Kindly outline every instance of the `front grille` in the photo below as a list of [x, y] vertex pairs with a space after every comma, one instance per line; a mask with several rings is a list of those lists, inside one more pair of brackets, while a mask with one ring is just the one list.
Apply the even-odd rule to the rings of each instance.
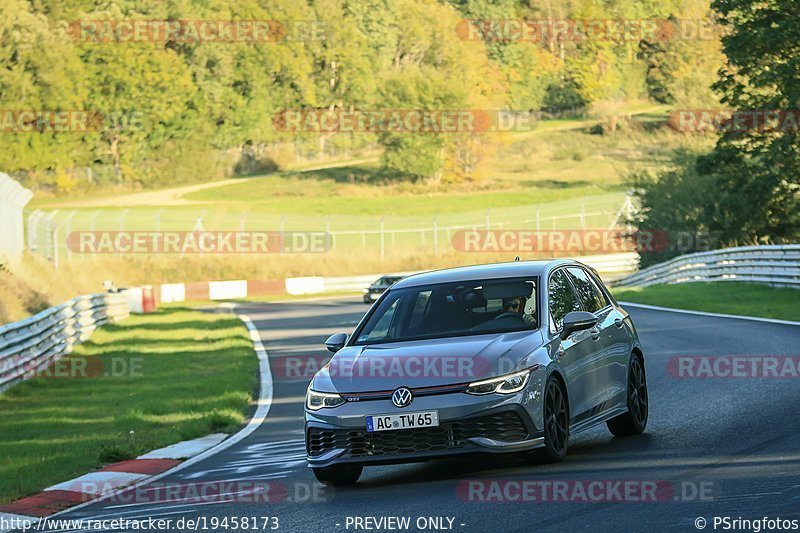
[[443, 423], [439, 427], [377, 432], [370, 433], [363, 429], [344, 429], [334, 430], [309, 427], [307, 438], [307, 453], [312, 457], [321, 455], [333, 449], [345, 449], [350, 457], [379, 456], [437, 451], [462, 448], [467, 444], [467, 438], [484, 437], [506, 442], [520, 441], [528, 438], [528, 432], [520, 416], [515, 412], [505, 412], [497, 414]]

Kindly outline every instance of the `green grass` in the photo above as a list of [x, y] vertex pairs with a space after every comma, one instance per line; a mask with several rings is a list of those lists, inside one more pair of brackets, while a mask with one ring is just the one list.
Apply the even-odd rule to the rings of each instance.
[[[70, 254], [65, 245], [66, 232], [93, 230], [112, 231], [193, 230], [199, 218], [207, 231], [330, 231], [333, 235], [333, 252], [305, 258], [311, 254], [285, 254], [269, 258], [274, 269], [254, 277], [286, 277], [292, 275], [349, 275], [367, 272], [414, 270], [491, 260], [486, 254], [468, 260], [449, 245], [456, 230], [467, 228], [563, 230], [609, 228], [625, 202], [625, 178], [632, 172], [644, 170], [654, 171], [670, 166], [673, 153], [689, 144], [714, 143], [712, 138], [687, 136], [663, 127], [663, 108], [641, 103], [625, 111], [638, 114], [613, 135], [592, 134], [596, 118], [545, 121], [529, 132], [518, 132], [499, 137], [486, 153], [477, 180], [452, 183], [414, 182], [382, 169], [377, 161], [361, 159], [333, 167], [294, 169], [189, 192], [157, 194], [142, 202], [119, 194], [91, 204], [40, 201], [36, 206], [47, 210], [60, 229], [57, 234], [61, 264], [87, 259], [98, 265], [101, 259], [129, 259], [132, 268], [110, 274], [92, 268], [96, 286], [110, 276], [120, 285], [135, 283], [123, 272], [155, 271], [160, 258], [144, 254], [127, 256]], [[187, 264], [183, 257], [163, 256], [172, 263], [144, 282], [207, 279], [255, 279], [240, 255], [226, 255], [223, 268], [193, 269], [188, 276], [178, 266]], [[46, 248], [51, 236], [40, 223], [38, 234], [42, 248]], [[386, 259], [379, 259], [382, 244]]]
[[[280, 172], [186, 193], [180, 198], [195, 205], [170, 205], [170, 194], [152, 204], [125, 208], [125, 196], [109, 197], [107, 207], [73, 207], [61, 202], [35, 204], [41, 208], [59, 208], [53, 219], [65, 230], [152, 230], [157, 228], [190, 231], [201, 216], [204, 228], [212, 230], [277, 230], [346, 232], [364, 230], [375, 232], [367, 235], [337, 236], [337, 245], [351, 249], [375, 249], [382, 220], [386, 231], [428, 227], [427, 237], [418, 232], [391, 234], [388, 245], [416, 251], [418, 247], [431, 250], [433, 221], [444, 230], [438, 242], [449, 240], [447, 226], [485, 227], [489, 210], [492, 228], [533, 228], [538, 211], [543, 229], [607, 228], [624, 200], [624, 178], [636, 170], [656, 170], [669, 166], [673, 152], [687, 143], [707, 142], [676, 133], [666, 127], [631, 125], [611, 135], [591, 134], [589, 126], [598, 122], [594, 119], [544, 120], [535, 130], [510, 134], [487, 154], [478, 180], [453, 183], [412, 182], [381, 167], [378, 161], [362, 161], [334, 167]], [[626, 111], [630, 113], [658, 112], [663, 119], [663, 108], [640, 102]], [[581, 225], [581, 213], [596, 213], [585, 217]]]
[[[95, 357], [103, 362], [101, 374], [115, 367], [118, 375], [64, 379], [38, 377], [14, 386], [0, 397], [0, 502], [7, 502], [39, 491], [53, 484], [74, 478], [109, 463], [132, 458], [152, 450], [181, 441], [219, 432], [230, 433], [244, 422], [257, 384], [257, 363], [247, 331], [240, 320], [230, 315], [207, 313], [174, 307], [163, 309], [156, 314], [133, 316], [117, 325], [109, 325], [95, 332], [89, 341], [79, 346], [69, 358], [86, 357], [87, 367], [93, 370]], [[139, 369], [135, 372], [123, 371], [123, 367]]]
[[660, 285], [634, 289], [618, 288], [613, 291], [617, 300], [667, 307], [718, 313], [800, 321], [800, 291], [787, 288], [776, 288], [764, 285], [729, 282], [705, 283], [694, 282], [684, 284]]
[[[454, 228], [486, 228], [487, 210], [492, 229], [535, 229], [538, 212], [541, 230], [581, 228], [581, 212], [586, 228], [607, 228], [625, 200], [625, 193], [621, 191], [590, 195], [591, 187], [490, 193], [473, 195], [386, 197], [368, 199], [343, 197], [324, 199], [320, 197], [275, 199], [267, 204], [257, 201], [262, 195], [253, 191], [254, 202], [223, 202], [208, 206], [178, 206], [167, 209], [152, 207], [137, 207], [123, 210], [81, 208], [71, 211], [61, 210], [55, 218], [63, 223], [71, 215], [69, 231], [151, 231], [156, 230], [191, 231], [201, 217], [203, 229], [210, 231], [229, 231], [242, 229], [246, 231], [329, 231], [334, 234], [335, 250], [375, 255], [380, 245], [381, 219], [384, 224], [386, 248], [390, 250], [401, 250], [409, 253], [434, 252], [433, 228], [436, 223], [439, 251], [448, 248]], [[69, 259], [64, 238], [68, 228], [63, 225], [59, 234], [60, 256], [62, 260]], [[313, 214], [301, 211], [313, 208], [323, 213], [340, 209], [340, 214]], [[150, 259], [144, 254], [133, 256], [134, 260]], [[48, 236], [40, 232], [41, 242], [47, 242]], [[433, 214], [437, 205], [441, 207], [441, 214]], [[452, 211], [458, 208], [472, 210]], [[349, 272], [358, 275], [364, 271]]]
[[364, 167], [347, 167], [290, 175], [266, 176], [260, 179], [187, 194], [186, 199], [223, 204], [246, 204], [251, 211], [280, 213], [290, 215], [315, 215], [330, 216], [354, 213], [369, 217], [392, 216], [426, 216], [443, 215], [481, 210], [554, 203], [577, 197], [597, 195], [609, 191], [587, 184], [565, 187], [544, 182], [539, 185], [529, 185], [522, 190], [500, 191], [478, 190], [467, 192], [446, 193], [434, 190], [430, 192], [409, 187], [405, 192], [402, 187], [358, 186], [340, 186], [332, 174], [344, 171], [364, 171]]

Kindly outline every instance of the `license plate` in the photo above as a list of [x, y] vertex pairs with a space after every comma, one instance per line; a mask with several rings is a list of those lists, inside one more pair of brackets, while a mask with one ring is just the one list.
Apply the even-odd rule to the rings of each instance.
[[398, 414], [375, 415], [366, 417], [367, 432], [372, 432], [407, 429], [430, 427], [435, 427], [439, 426], [438, 411], [425, 411], [423, 412], [413, 412]]

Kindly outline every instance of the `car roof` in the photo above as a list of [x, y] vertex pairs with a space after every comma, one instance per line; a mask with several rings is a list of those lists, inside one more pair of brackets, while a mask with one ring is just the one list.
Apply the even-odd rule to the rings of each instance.
[[487, 279], [511, 278], [526, 276], [540, 276], [558, 266], [566, 264], [575, 265], [581, 265], [577, 261], [566, 259], [557, 259], [555, 260], [525, 261], [517, 261], [467, 266], [426, 272], [411, 275], [404, 278], [392, 286], [392, 290], [408, 287], [443, 283]]

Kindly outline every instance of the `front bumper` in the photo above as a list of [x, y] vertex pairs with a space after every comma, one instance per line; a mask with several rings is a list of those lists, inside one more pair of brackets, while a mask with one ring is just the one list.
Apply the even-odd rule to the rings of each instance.
[[[313, 413], [307, 413], [306, 432], [306, 448], [309, 467], [320, 467], [346, 463], [355, 464], [391, 464], [424, 461], [435, 458], [474, 453], [507, 453], [531, 450], [544, 445], [543, 433], [533, 422], [531, 416], [522, 404], [513, 402], [523, 397], [521, 393], [487, 408], [487, 397], [468, 397], [472, 404], [437, 409], [440, 415], [440, 426], [434, 427], [370, 433], [366, 431], [365, 415], [342, 417], [337, 424], [330, 420], [322, 420]], [[387, 410], [379, 401], [360, 403], [360, 411], [368, 405], [370, 414], [398, 411], [395, 407]], [[436, 409], [434, 406], [423, 406], [420, 397], [408, 411]], [[433, 403], [435, 397], [430, 397], [426, 403]], [[461, 412], [461, 416], [452, 416], [454, 412]]]

